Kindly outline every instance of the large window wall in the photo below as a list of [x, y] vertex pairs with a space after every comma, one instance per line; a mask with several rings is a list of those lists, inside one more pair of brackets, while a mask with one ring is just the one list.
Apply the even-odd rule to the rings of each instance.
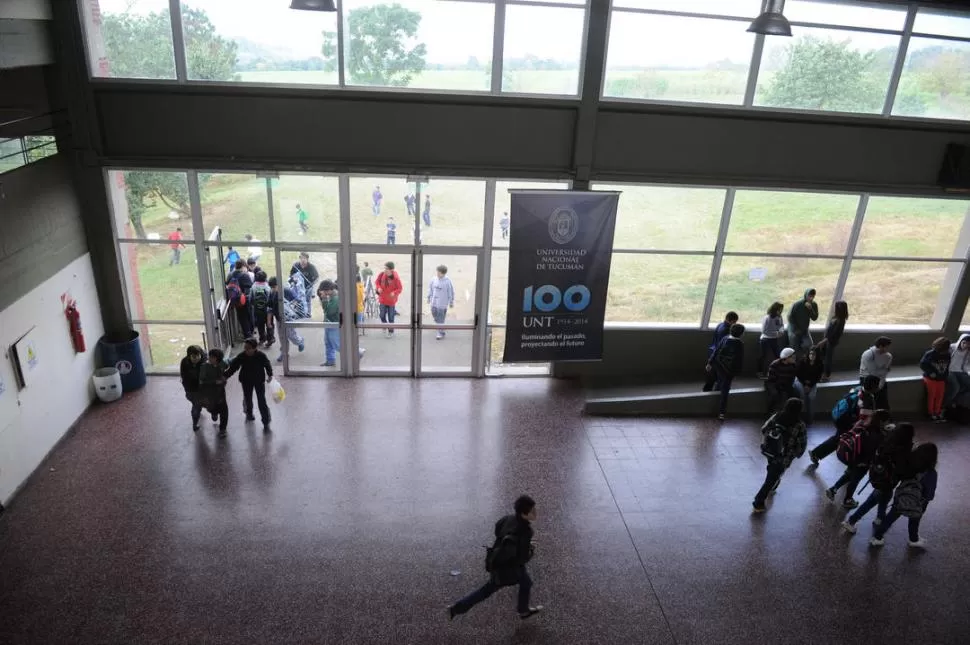
[[84, 0], [80, 5], [86, 28], [90, 69], [95, 77], [177, 80], [181, 82], [226, 82], [467, 92], [537, 94], [575, 96], [579, 93], [586, 9], [584, 0], [508, 0], [496, 3], [476, 0], [344, 0], [335, 13], [290, 10], [290, 0], [169, 0]]
[[816, 289], [821, 314], [816, 326], [823, 326], [834, 301], [843, 299], [849, 303], [851, 327], [903, 326], [938, 329], [944, 325], [965, 268], [970, 237], [970, 200], [911, 198], [870, 195], [732, 188], [692, 188], [671, 186], [595, 184], [594, 189], [621, 191], [606, 314], [608, 324], [703, 327], [716, 324], [728, 310], [738, 311], [744, 324], [757, 327], [769, 306], [777, 300], [789, 307], [809, 288]]
[[613, 3], [603, 98], [668, 102], [687, 102], [823, 112], [831, 112], [970, 120], [970, 19], [908, 3], [886, 4], [816, 0], [788, 0], [784, 11], [792, 25], [793, 38], [757, 36], [746, 32], [747, 24], [761, 9], [761, 0], [617, 0]]

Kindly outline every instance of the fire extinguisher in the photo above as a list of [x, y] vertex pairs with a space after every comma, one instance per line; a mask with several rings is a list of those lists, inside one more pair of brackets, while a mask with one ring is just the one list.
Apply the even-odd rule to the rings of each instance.
[[81, 324], [79, 311], [77, 310], [76, 306], [73, 302], [65, 309], [65, 314], [69, 323], [71, 339], [76, 353], [82, 353], [86, 351], [86, 346]]

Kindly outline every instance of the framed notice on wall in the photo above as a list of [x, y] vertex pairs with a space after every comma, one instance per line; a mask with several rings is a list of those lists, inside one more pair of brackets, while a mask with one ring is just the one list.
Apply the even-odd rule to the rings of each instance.
[[13, 345], [10, 352], [18, 385], [22, 389], [28, 386], [36, 379], [43, 359], [40, 341], [40, 334], [33, 328], [18, 339]]

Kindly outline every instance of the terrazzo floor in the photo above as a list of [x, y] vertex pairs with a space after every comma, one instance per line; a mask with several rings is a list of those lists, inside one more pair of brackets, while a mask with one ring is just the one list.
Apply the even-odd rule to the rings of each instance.
[[[821, 494], [842, 472], [833, 456], [813, 472], [806, 457], [792, 465], [765, 515], [752, 516], [750, 502], [765, 475], [756, 422], [582, 418], [583, 390], [552, 380], [285, 379], [287, 400], [274, 408], [274, 433], [264, 436], [258, 423], [243, 423], [238, 384], [231, 388], [229, 437], [218, 441], [211, 421], [193, 435], [177, 378], [154, 377], [146, 388], [112, 405], [93, 407], [0, 517], [0, 644], [92, 644], [532, 643], [743, 644], [970, 644], [970, 552], [965, 528], [970, 520], [970, 439], [964, 427], [917, 425], [917, 439], [937, 441], [941, 449], [939, 492], [922, 522], [927, 551], [908, 550], [904, 522], [894, 527], [881, 551], [869, 551], [867, 522], [853, 538], [838, 531], [843, 514]], [[533, 602], [547, 606], [543, 614], [521, 622], [514, 612], [514, 592], [507, 589], [450, 623], [444, 606], [484, 582], [483, 554], [494, 522], [522, 492], [537, 499]], [[828, 434], [821, 425], [810, 432], [810, 447]]]

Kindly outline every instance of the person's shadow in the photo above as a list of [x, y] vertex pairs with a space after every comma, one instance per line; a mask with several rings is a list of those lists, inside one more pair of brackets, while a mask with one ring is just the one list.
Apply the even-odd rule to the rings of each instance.
[[[205, 490], [215, 499], [235, 500], [238, 496], [238, 482], [232, 460], [232, 452], [230, 444], [231, 434], [227, 438], [208, 437], [204, 428], [196, 432], [195, 437], [196, 448], [195, 453], [195, 465]], [[210, 445], [209, 441], [213, 441], [215, 445]]]
[[[277, 483], [276, 471], [276, 461], [285, 457], [288, 450], [286, 443], [280, 444], [278, 438], [271, 432], [264, 432], [256, 427], [255, 423], [248, 423], [246, 429], [246, 434], [249, 451], [250, 464], [253, 472], [253, 479], [256, 485], [262, 493], [270, 493]], [[277, 448], [274, 452], [274, 444]]]

